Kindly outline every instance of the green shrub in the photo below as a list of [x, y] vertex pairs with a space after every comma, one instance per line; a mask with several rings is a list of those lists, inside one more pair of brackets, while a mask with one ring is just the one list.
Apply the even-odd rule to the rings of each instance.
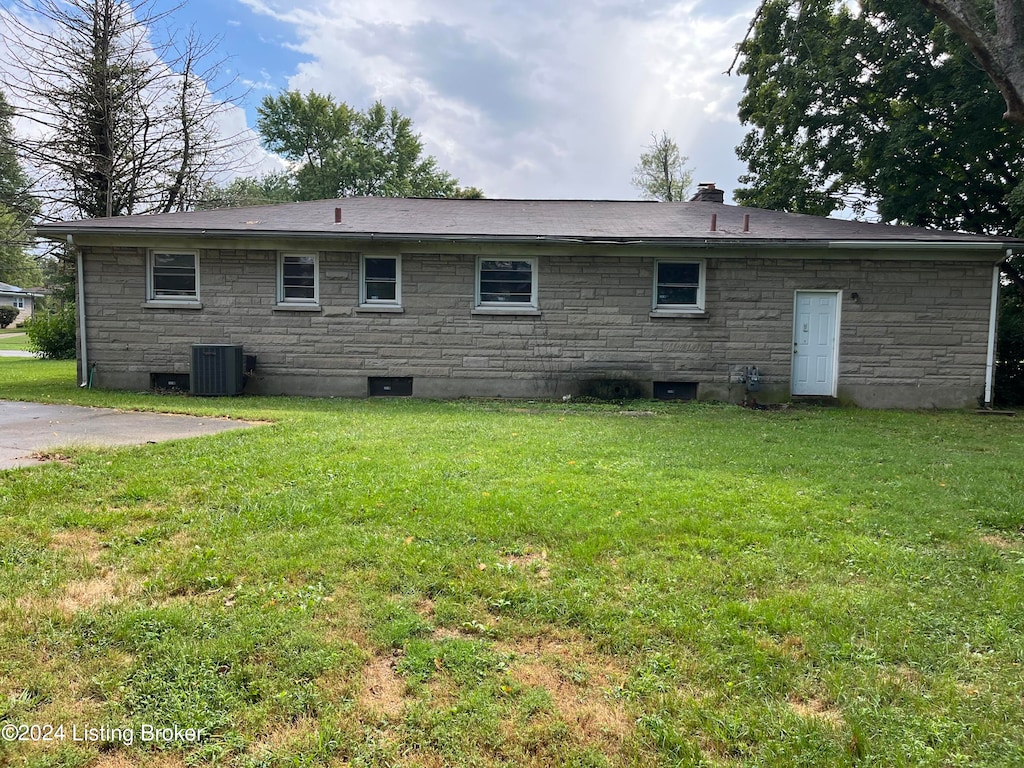
[[26, 326], [30, 349], [41, 354], [46, 359], [74, 359], [76, 355], [76, 321], [75, 304], [68, 303], [61, 309], [52, 313], [36, 315]]
[[0, 328], [6, 328], [19, 316], [19, 309], [13, 306], [0, 306]]

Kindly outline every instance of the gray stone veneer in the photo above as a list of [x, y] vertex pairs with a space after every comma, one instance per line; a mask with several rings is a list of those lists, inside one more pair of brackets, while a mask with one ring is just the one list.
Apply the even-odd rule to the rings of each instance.
[[539, 315], [482, 315], [474, 312], [475, 253], [421, 253], [402, 245], [402, 313], [358, 310], [359, 253], [320, 251], [320, 310], [315, 312], [276, 309], [276, 250], [200, 249], [201, 310], [145, 307], [146, 248], [85, 246], [88, 359], [96, 365], [96, 387], [147, 389], [153, 372], [188, 373], [192, 343], [236, 343], [258, 358], [257, 375], [245, 391], [269, 394], [366, 396], [368, 376], [412, 376], [416, 397], [555, 397], [578, 392], [581, 381], [596, 378], [635, 379], [648, 395], [654, 380], [699, 382], [699, 398], [737, 401], [745, 395], [737, 375], [746, 366], [758, 366], [763, 379], [762, 402], [789, 398], [794, 292], [799, 289], [842, 290], [838, 398], [869, 407], [961, 407], [975, 404], [984, 387], [992, 261], [969, 257], [893, 258], [879, 252], [828, 253], [684, 249], [670, 255], [681, 260], [706, 259], [706, 315], [698, 317], [651, 317], [654, 251], [549, 250], [538, 256]]

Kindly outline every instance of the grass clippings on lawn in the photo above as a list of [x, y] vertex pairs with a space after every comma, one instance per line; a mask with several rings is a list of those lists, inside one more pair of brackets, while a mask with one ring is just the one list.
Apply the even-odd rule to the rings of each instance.
[[[994, 420], [963, 413], [910, 413], [801, 408], [761, 413], [720, 405], [366, 401], [259, 398], [217, 399], [79, 390], [69, 363], [0, 360], [3, 396], [272, 421], [265, 429], [114, 450], [67, 449], [64, 463], [0, 472], [0, 725], [121, 729], [106, 740], [0, 740], [0, 764], [32, 766], [541, 766], [1010, 765], [1024, 762], [1024, 590], [1024, 438], [1016, 419]], [[124, 736], [152, 726], [198, 730], [200, 738], [127, 743]]]

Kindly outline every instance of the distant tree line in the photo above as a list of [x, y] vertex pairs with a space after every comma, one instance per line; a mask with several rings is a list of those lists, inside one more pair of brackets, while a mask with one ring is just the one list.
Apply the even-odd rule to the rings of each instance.
[[435, 158], [425, 154], [421, 137], [414, 132], [411, 120], [378, 101], [365, 110], [358, 110], [327, 95], [289, 91], [280, 95], [265, 97], [258, 109], [257, 127], [264, 147], [288, 161], [288, 170], [259, 177], [240, 177], [223, 186], [208, 186], [201, 207], [220, 207], [355, 196], [479, 198], [483, 193], [475, 187], [462, 188], [453, 176], [439, 167]]

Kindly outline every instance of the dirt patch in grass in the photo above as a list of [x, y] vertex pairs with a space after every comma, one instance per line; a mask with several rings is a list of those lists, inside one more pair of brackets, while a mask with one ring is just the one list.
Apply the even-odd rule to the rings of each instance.
[[70, 456], [62, 453], [50, 451], [39, 451], [31, 453], [31, 458], [32, 458], [40, 462], [56, 462], [70, 464], [72, 460]]
[[120, 578], [113, 568], [106, 567], [99, 570], [99, 575], [93, 578], [73, 581], [68, 583], [61, 594], [53, 597], [23, 596], [16, 601], [17, 609], [28, 614], [47, 613], [55, 608], [66, 616], [71, 616], [99, 605], [118, 602], [139, 591], [140, 585], [124, 578]]
[[431, 639], [438, 642], [446, 640], [458, 639], [459, 640], [478, 640], [479, 636], [469, 631], [454, 627], [437, 627], [431, 633]]
[[[108, 545], [101, 539], [99, 534], [92, 530], [79, 528], [58, 531], [50, 538], [49, 547], [56, 551], [65, 553], [96, 571], [97, 575], [91, 578], [69, 582], [65, 587], [63, 593], [54, 600], [56, 607], [65, 614], [72, 615], [100, 604], [118, 601], [123, 594], [133, 592], [132, 585], [126, 580], [118, 579], [113, 568], [98, 566], [101, 558]], [[40, 608], [46, 607], [49, 601], [43, 601], [33, 598], [26, 598], [31, 607]]]
[[391, 655], [372, 658], [363, 670], [358, 700], [361, 707], [381, 713], [390, 719], [400, 714], [406, 702], [406, 682], [397, 672], [396, 665], [399, 657]]
[[116, 574], [112, 568], [101, 569], [100, 575], [95, 578], [71, 582], [66, 586], [63, 594], [56, 601], [57, 607], [64, 613], [70, 615], [106, 603], [116, 602], [121, 598], [118, 594]]
[[802, 638], [795, 635], [786, 635], [780, 639], [773, 637], [762, 637], [757, 639], [757, 645], [761, 648], [779, 653], [786, 657], [795, 661], [803, 660], [808, 656]]
[[124, 755], [116, 752], [112, 753], [101, 753], [94, 762], [88, 764], [90, 768], [137, 768], [142, 765], [148, 768], [182, 768], [186, 765], [182, 757], [171, 754], [163, 754], [148, 750], [144, 755], [135, 754], [131, 756]]
[[807, 698], [794, 695], [788, 698], [787, 702], [792, 710], [801, 717], [817, 719], [837, 728], [842, 727], [845, 721], [840, 710], [821, 699], [814, 697]]
[[195, 541], [190, 531], [186, 530], [180, 530], [175, 532], [165, 540], [165, 546], [169, 549], [182, 550], [186, 550], [192, 547]]
[[450, 764], [441, 756], [433, 755], [413, 755], [398, 764], [406, 768], [444, 768]]
[[524, 553], [505, 555], [500, 560], [506, 566], [510, 566], [521, 570], [526, 573], [535, 575], [542, 581], [550, 580], [550, 572], [547, 551], [543, 549], [537, 551], [528, 550]]
[[248, 747], [247, 753], [258, 760], [264, 760], [273, 756], [286, 753], [295, 747], [310, 741], [318, 731], [320, 724], [318, 719], [303, 716], [291, 722], [277, 724]]
[[888, 684], [902, 687], [913, 686], [915, 687], [919, 685], [921, 680], [921, 673], [915, 669], [905, 665], [899, 665], [882, 670], [879, 674], [879, 679]]
[[986, 534], [979, 537], [981, 542], [988, 545], [1001, 550], [1015, 550], [1024, 548], [1024, 542], [1020, 539], [1015, 539], [1005, 535], [993, 534]]
[[414, 610], [421, 616], [428, 619], [433, 618], [435, 611], [435, 604], [433, 600], [429, 598], [424, 598], [416, 603]]
[[626, 673], [617, 660], [599, 653], [582, 638], [533, 637], [497, 645], [512, 656], [508, 675], [523, 686], [542, 688], [547, 692], [558, 715], [579, 742], [593, 746], [597, 745], [607, 754], [620, 754], [633, 729], [633, 720], [626, 711], [624, 702], [614, 697], [610, 692], [626, 678]]
[[357, 599], [344, 587], [336, 589], [325, 597], [319, 609], [320, 620], [325, 626], [324, 639], [331, 644], [342, 644], [353, 643], [363, 650], [371, 645], [367, 635], [364, 621], [360, 613]]
[[96, 565], [107, 546], [101, 539], [99, 533], [88, 529], [78, 528], [76, 529], [66, 529], [58, 531], [51, 536], [49, 547], [53, 550], [66, 553], [81, 558], [91, 565]]

